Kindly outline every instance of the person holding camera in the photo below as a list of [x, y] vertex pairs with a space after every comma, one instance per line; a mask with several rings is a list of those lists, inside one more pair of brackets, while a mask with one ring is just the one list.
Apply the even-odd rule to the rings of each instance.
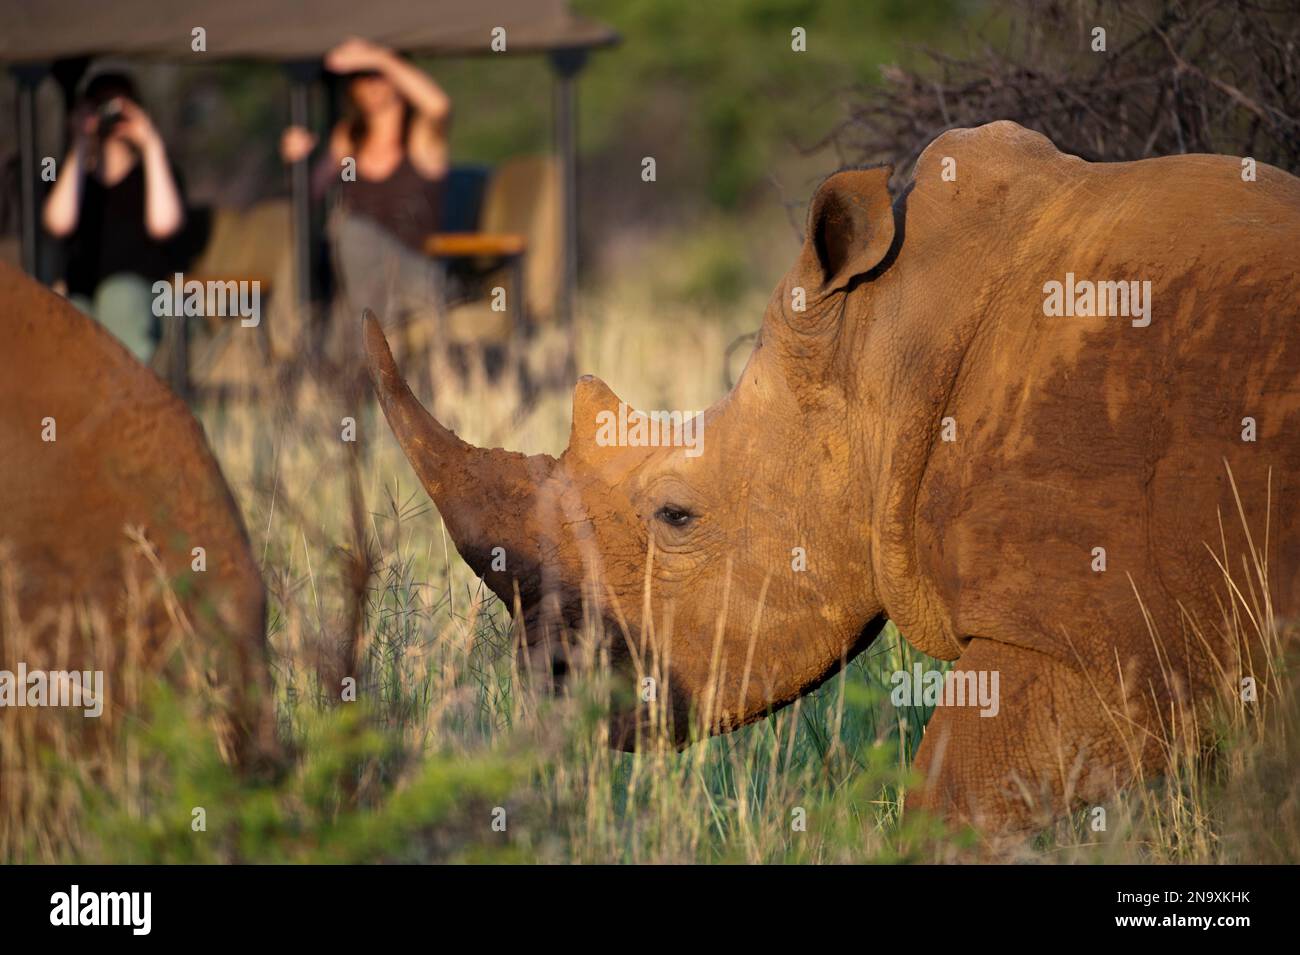
[[148, 361], [158, 343], [160, 327], [152, 309], [154, 281], [170, 276], [179, 262], [172, 244], [186, 221], [183, 194], [161, 138], [139, 100], [134, 83], [124, 74], [104, 73], [92, 78], [72, 116], [72, 144], [43, 207], [43, 223], [50, 234], [65, 241], [67, 290], [70, 300], [103, 324], [143, 361]]

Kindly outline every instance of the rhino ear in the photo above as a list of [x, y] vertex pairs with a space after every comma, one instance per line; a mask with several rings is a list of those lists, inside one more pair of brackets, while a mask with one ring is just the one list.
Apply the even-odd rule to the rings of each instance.
[[801, 255], [801, 270], [812, 286], [825, 294], [846, 288], [854, 279], [871, 271], [883, 261], [892, 245], [895, 233], [891, 199], [887, 184], [893, 169], [888, 165], [870, 168], [843, 170], [827, 178], [817, 190], [810, 205], [806, 240]]

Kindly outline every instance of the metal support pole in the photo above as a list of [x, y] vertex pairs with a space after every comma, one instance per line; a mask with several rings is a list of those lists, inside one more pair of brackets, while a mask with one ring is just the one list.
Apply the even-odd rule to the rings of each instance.
[[525, 263], [527, 252], [509, 258], [511, 329], [507, 355], [509, 372], [514, 374], [520, 387], [520, 392], [526, 399], [531, 397], [526, 357], [527, 335], [525, 308]]
[[[310, 157], [305, 157], [291, 165], [291, 205], [294, 273], [298, 306], [305, 311], [310, 307], [313, 294], [313, 238], [310, 187]], [[321, 72], [320, 64], [313, 61], [287, 64], [290, 81], [290, 123], [310, 130], [310, 91]]]
[[[60, 88], [62, 95], [65, 121], [71, 116], [76, 104], [78, 88], [90, 65], [91, 59], [88, 55], [57, 60], [53, 64], [50, 71]], [[64, 121], [60, 152], [61, 156], [66, 154], [72, 145], [73, 136], [71, 124]]]
[[552, 51], [550, 59], [555, 75], [553, 116], [555, 145], [560, 158], [561, 176], [562, 244], [562, 275], [555, 305], [556, 319], [565, 330], [569, 345], [565, 363], [564, 377], [567, 382], [576, 375], [576, 342], [573, 319], [575, 306], [578, 271], [577, 122], [576, 78], [586, 61], [588, 52], [580, 49]]
[[[73, 146], [74, 134], [70, 119], [76, 106], [78, 90], [92, 60], [87, 56], [55, 60], [50, 71], [52, 77], [57, 83], [62, 94], [63, 114], [57, 156], [59, 162], [63, 162]], [[66, 277], [66, 248], [64, 243], [57, 241], [42, 231], [38, 231], [38, 270], [41, 279], [49, 284], [59, 277]]]
[[19, 141], [21, 191], [20, 205], [22, 262], [24, 271], [39, 279], [39, 237], [37, 210], [37, 187], [38, 177], [36, 111], [36, 89], [49, 69], [45, 64], [14, 67], [12, 71], [17, 85], [16, 107], [17, 117], [17, 133]]
[[163, 319], [163, 345], [170, 360], [168, 370], [168, 380], [174, 392], [188, 403], [192, 397], [189, 369], [189, 318], [183, 314]]

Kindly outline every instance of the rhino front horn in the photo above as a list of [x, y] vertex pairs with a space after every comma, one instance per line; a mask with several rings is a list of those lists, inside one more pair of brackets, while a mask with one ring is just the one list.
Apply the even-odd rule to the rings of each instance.
[[428, 492], [441, 506], [443, 497], [461, 474], [466, 463], [485, 452], [461, 440], [437, 421], [416, 399], [402, 377], [376, 315], [369, 309], [364, 309], [363, 320], [367, 367], [386, 418], [414, 470]]
[[463, 559], [509, 607], [513, 606], [515, 581], [525, 592], [535, 581], [541, 542], [537, 527], [536, 490], [547, 480], [556, 462], [545, 454], [529, 457], [500, 449], [481, 449], [462, 440], [436, 420], [413, 395], [397, 367], [377, 317], [369, 308], [362, 313], [367, 367], [386, 418], [409, 463], [437, 507]]

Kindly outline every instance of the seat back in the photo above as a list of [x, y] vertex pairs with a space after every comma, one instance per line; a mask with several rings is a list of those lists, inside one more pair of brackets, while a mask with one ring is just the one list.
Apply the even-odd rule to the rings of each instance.
[[491, 168], [483, 164], [456, 164], [450, 169], [447, 179], [440, 232], [474, 232], [480, 220], [484, 197], [491, 174]]
[[292, 241], [291, 212], [288, 200], [276, 199], [262, 202], [243, 210], [221, 208], [213, 209], [211, 229], [207, 242], [201, 253], [188, 269], [190, 277], [201, 278], [258, 280], [268, 287], [278, 276], [281, 260], [291, 259]]
[[242, 210], [223, 206], [211, 210], [206, 244], [186, 272], [186, 279], [230, 281], [246, 280], [260, 282], [263, 313], [261, 326], [253, 331], [221, 319], [208, 319], [208, 335], [191, 336], [187, 349], [192, 381], [203, 388], [247, 392], [266, 379], [266, 350], [277, 360], [293, 360], [306, 346], [307, 318], [297, 305], [291, 209], [288, 199], [269, 199]]
[[527, 310], [536, 321], [545, 321], [553, 315], [555, 302], [562, 276], [560, 186], [560, 167], [554, 156], [520, 156], [502, 163], [489, 180], [479, 225], [482, 232], [521, 234], [528, 240], [524, 267], [524, 299]]

